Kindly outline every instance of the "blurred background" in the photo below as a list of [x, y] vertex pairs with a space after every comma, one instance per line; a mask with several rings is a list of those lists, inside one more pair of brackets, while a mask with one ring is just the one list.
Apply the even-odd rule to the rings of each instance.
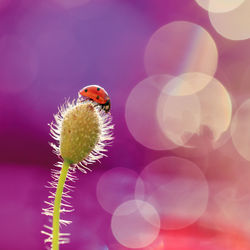
[[59, 158], [53, 154], [48, 142], [54, 141], [49, 137], [49, 124], [65, 98], [75, 99], [80, 89], [86, 85], [95, 84], [103, 86], [111, 97], [111, 111], [115, 125], [113, 145], [108, 148], [108, 157], [90, 166], [94, 170], [86, 175], [77, 171], [77, 180], [71, 201], [75, 211], [62, 217], [74, 221], [71, 225], [62, 228], [62, 232], [71, 233], [70, 244], [62, 245], [60, 249], [105, 250], [143, 249], [148, 250], [246, 250], [250, 249], [250, 102], [250, 1], [206, 0], [40, 0], [0, 0], [0, 193], [1, 197], [0, 216], [0, 249], [45, 249], [44, 236], [40, 232], [49, 219], [40, 213], [49, 194], [49, 189], [45, 187], [51, 179], [51, 170]]

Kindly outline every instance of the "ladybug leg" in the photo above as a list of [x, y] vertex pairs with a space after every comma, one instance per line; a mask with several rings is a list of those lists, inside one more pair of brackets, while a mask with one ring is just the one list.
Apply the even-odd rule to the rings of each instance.
[[101, 105], [93, 101], [93, 106], [95, 107], [99, 107], [97, 106]]

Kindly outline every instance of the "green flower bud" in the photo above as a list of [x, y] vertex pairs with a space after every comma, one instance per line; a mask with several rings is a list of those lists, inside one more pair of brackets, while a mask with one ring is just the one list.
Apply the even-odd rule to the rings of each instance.
[[94, 148], [97, 143], [100, 136], [100, 126], [97, 112], [91, 103], [81, 103], [66, 112], [62, 122], [62, 127], [60, 139], [60, 154], [64, 160], [67, 160], [71, 163], [76, 164], [80, 162], [88, 156]]
[[67, 233], [61, 233], [59, 226], [60, 224], [67, 225], [71, 223], [70, 221], [60, 219], [60, 212], [72, 212], [71, 205], [64, 199], [70, 197], [68, 193], [72, 190], [72, 186], [65, 184], [66, 180], [74, 182], [76, 179], [73, 175], [76, 169], [78, 169], [87, 174], [87, 170], [91, 170], [86, 166], [90, 163], [94, 163], [106, 155], [102, 152], [108, 151], [104, 148], [111, 143], [110, 142], [113, 138], [112, 133], [113, 127], [111, 114], [104, 111], [100, 106], [96, 105], [94, 106], [92, 101], [78, 99], [78, 100], [70, 102], [68, 100], [64, 105], [59, 108], [59, 112], [55, 115], [54, 114], [55, 122], [50, 123], [50, 132], [52, 137], [56, 140], [57, 144], [51, 143], [50, 145], [54, 148], [54, 152], [61, 158], [63, 158], [63, 162], [59, 162], [54, 166], [59, 167], [60, 170], [52, 169], [52, 175], [53, 181], [49, 183], [49, 188], [57, 189], [55, 193], [51, 192], [50, 191], [49, 202], [45, 202], [48, 206], [47, 208], [43, 208], [42, 214], [53, 217], [53, 222], [52, 226], [43, 225], [46, 230], [40, 231], [48, 237], [44, 241], [51, 243], [51, 248], [58, 249], [58, 244], [61, 244], [69, 242], [68, 235]]
[[58, 113], [54, 116], [56, 121], [50, 124], [51, 130], [51, 136], [57, 141], [57, 145], [53, 143], [49, 144], [54, 148], [56, 154], [70, 163], [72, 168], [76, 167], [83, 172], [86, 173], [86, 169], [90, 170], [86, 165], [100, 159], [104, 156], [105, 148], [113, 139], [112, 134], [113, 127], [111, 115], [107, 113], [98, 106], [94, 106], [92, 102], [88, 101], [81, 102], [80, 100], [68, 102], [60, 108]]

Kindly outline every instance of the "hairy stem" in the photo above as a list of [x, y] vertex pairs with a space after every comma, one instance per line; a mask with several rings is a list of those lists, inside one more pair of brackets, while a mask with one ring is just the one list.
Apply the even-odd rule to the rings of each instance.
[[61, 202], [63, 190], [68, 171], [70, 164], [69, 162], [65, 160], [63, 163], [60, 175], [58, 182], [55, 198], [54, 204], [53, 221], [53, 232], [52, 249], [54, 250], [58, 250], [59, 248], [59, 228], [60, 212]]

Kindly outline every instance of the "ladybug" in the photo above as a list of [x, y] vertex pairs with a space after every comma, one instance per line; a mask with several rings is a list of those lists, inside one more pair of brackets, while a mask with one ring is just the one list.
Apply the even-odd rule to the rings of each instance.
[[95, 102], [100, 105], [103, 110], [107, 113], [109, 112], [111, 107], [110, 100], [110, 99], [107, 92], [106, 93], [105, 89], [97, 85], [88, 85], [79, 91], [79, 96], [81, 96], [91, 100]]

